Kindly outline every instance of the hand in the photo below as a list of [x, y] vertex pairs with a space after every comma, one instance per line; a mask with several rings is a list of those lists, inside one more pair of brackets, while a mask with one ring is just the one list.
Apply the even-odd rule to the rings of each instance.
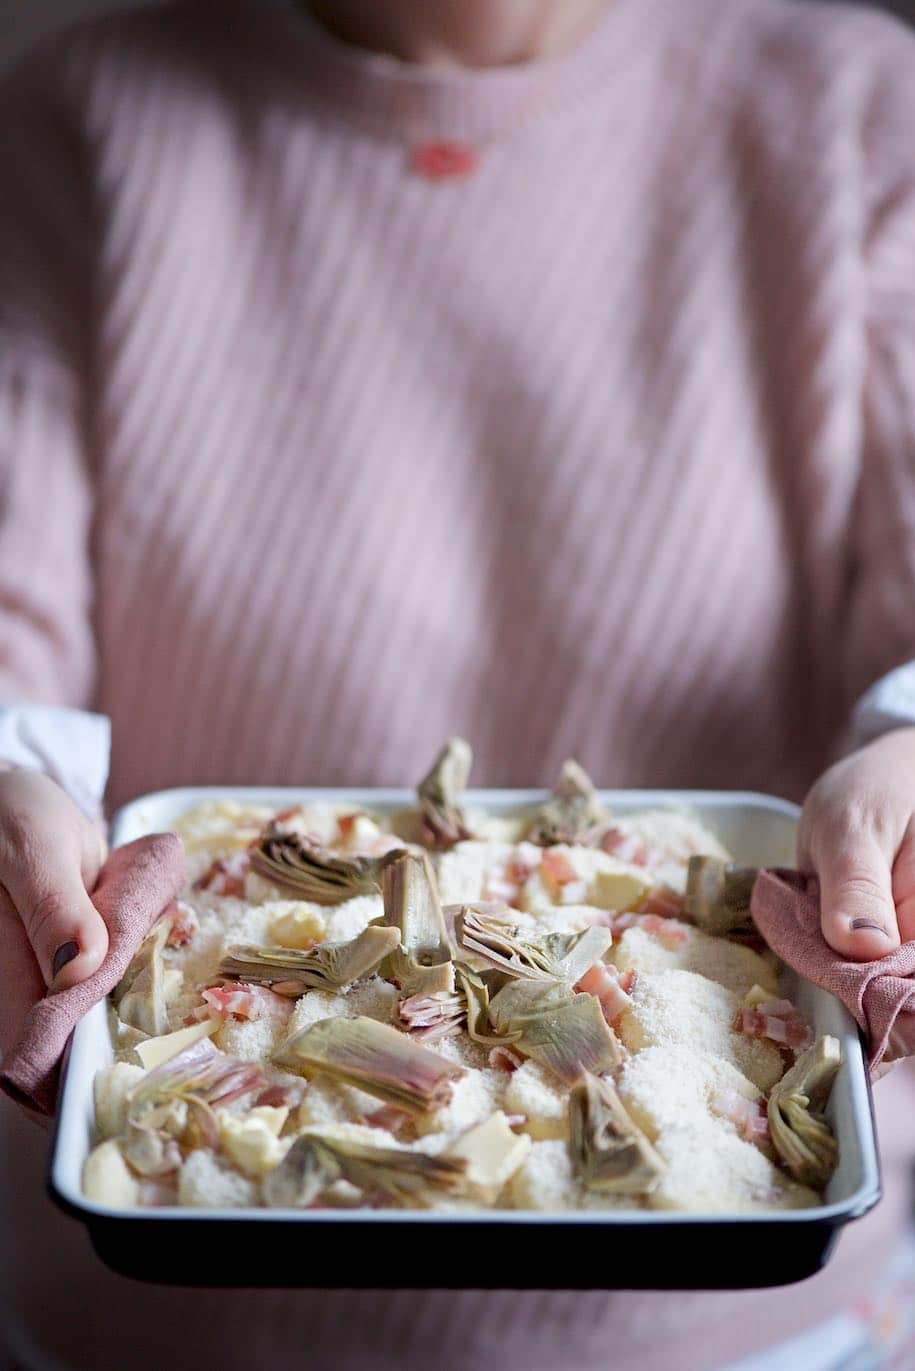
[[877, 960], [915, 937], [915, 728], [895, 729], [829, 768], [806, 797], [798, 833], [798, 862], [802, 869], [815, 871], [820, 881], [822, 931], [827, 942], [847, 960]]
[[28, 1010], [41, 997], [83, 981], [97, 970], [108, 952], [108, 929], [89, 898], [107, 854], [104, 836], [53, 781], [38, 773], [14, 770], [0, 773], [0, 975], [0, 1057], [17, 1040]]

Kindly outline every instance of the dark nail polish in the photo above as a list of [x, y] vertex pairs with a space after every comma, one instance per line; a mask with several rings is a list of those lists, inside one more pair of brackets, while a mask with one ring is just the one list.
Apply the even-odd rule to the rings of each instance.
[[54, 955], [52, 966], [53, 975], [56, 977], [61, 970], [69, 963], [79, 955], [79, 944], [74, 940], [70, 940], [59, 947]]
[[875, 922], [861, 918], [851, 920], [851, 928], [853, 931], [866, 930], [880, 932], [884, 937], [888, 936], [885, 929]]

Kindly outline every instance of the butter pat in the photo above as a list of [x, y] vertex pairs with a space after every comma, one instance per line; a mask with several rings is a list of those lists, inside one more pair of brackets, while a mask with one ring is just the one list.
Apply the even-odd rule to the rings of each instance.
[[111, 1140], [99, 1145], [90, 1153], [83, 1166], [82, 1185], [84, 1195], [96, 1203], [116, 1208], [130, 1208], [139, 1203], [139, 1185], [129, 1169], [116, 1142]]
[[225, 1111], [217, 1111], [220, 1127], [220, 1140], [227, 1155], [248, 1176], [255, 1178], [265, 1175], [281, 1161], [291, 1143], [291, 1139], [282, 1140], [278, 1138], [289, 1112], [287, 1108], [262, 1106], [253, 1109], [241, 1117]]
[[341, 820], [347, 819], [345, 826], [341, 821], [342, 840], [339, 845], [345, 852], [362, 853], [375, 851], [377, 842], [382, 836], [382, 831], [378, 824], [366, 813], [357, 813], [349, 816], [341, 816]]
[[165, 1035], [150, 1038], [136, 1045], [135, 1051], [145, 1069], [149, 1070], [170, 1059], [194, 1043], [213, 1034], [219, 1026], [219, 1019], [212, 1018]]
[[651, 890], [652, 882], [648, 877], [620, 862], [618, 867], [600, 870], [594, 877], [588, 891], [588, 903], [602, 909], [619, 911], [628, 910], [637, 904]]
[[497, 1110], [488, 1119], [468, 1130], [450, 1147], [448, 1155], [467, 1160], [466, 1178], [469, 1184], [481, 1199], [491, 1202], [522, 1164], [531, 1147], [531, 1139], [525, 1135], [515, 1135], [510, 1128], [503, 1112]]
[[272, 920], [269, 929], [270, 935], [276, 943], [284, 947], [308, 951], [315, 943], [324, 940], [326, 932], [326, 921], [323, 915], [309, 904], [302, 902], [283, 902], [285, 906], [280, 914]]

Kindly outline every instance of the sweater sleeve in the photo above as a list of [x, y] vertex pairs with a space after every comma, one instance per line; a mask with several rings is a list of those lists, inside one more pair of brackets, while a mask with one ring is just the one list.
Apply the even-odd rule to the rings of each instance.
[[853, 713], [852, 723], [853, 745], [864, 744], [895, 728], [915, 725], [915, 661], [901, 665], [874, 683], [857, 703]]
[[102, 818], [102, 803], [109, 770], [111, 732], [110, 721], [107, 717], [85, 711], [31, 704], [0, 704], [0, 758], [18, 767], [41, 771], [55, 781], [91, 819]]
[[901, 29], [894, 33], [897, 50], [887, 61], [869, 110], [862, 137], [868, 212], [865, 221], [866, 311], [867, 356], [863, 399], [863, 437], [861, 475], [854, 517], [853, 567], [849, 595], [844, 667], [847, 698], [855, 699], [882, 676], [915, 657], [915, 134], [915, 41]]
[[89, 369], [88, 320], [91, 288], [89, 198], [86, 192], [84, 148], [68, 109], [70, 73], [56, 65], [49, 50], [18, 71], [0, 90], [0, 501], [0, 699], [24, 699], [59, 705], [85, 705], [91, 699], [94, 671], [89, 544], [92, 498], [88, 459], [86, 398]]

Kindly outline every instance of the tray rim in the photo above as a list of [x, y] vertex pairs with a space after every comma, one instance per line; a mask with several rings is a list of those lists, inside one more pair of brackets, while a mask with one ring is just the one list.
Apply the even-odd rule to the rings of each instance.
[[[837, 1228], [866, 1215], [883, 1195], [872, 1096], [860, 1032], [846, 1008], [839, 1006], [844, 1024], [842, 1039], [861, 1156], [862, 1180], [847, 1199], [802, 1210], [717, 1212], [649, 1210], [577, 1211], [490, 1210], [450, 1213], [433, 1210], [308, 1210], [255, 1207], [223, 1208], [170, 1207], [117, 1209], [88, 1200], [62, 1177], [62, 1151], [79, 1105], [68, 1088], [72, 1057], [83, 1053], [84, 1025], [91, 1015], [105, 1013], [102, 1000], [77, 1024], [68, 1041], [61, 1064], [59, 1104], [52, 1126], [47, 1185], [51, 1199], [67, 1214], [88, 1224], [122, 1225], [139, 1223], [288, 1223], [349, 1226], [438, 1225], [465, 1227], [491, 1223], [500, 1226], [648, 1227], [674, 1227], [746, 1224], [750, 1226], [791, 1225]], [[226, 784], [172, 787], [140, 795], [117, 810], [111, 820], [111, 846], [118, 846], [141, 808], [153, 802], [198, 804], [208, 799], [271, 804], [299, 798], [321, 801], [351, 800], [388, 808], [415, 804], [415, 789], [387, 787], [248, 786]], [[602, 788], [597, 791], [604, 803], [632, 808], [754, 808], [776, 813], [796, 823], [801, 807], [786, 799], [756, 791]], [[522, 808], [540, 801], [550, 792], [543, 788], [467, 788], [466, 797], [470, 803]]]

